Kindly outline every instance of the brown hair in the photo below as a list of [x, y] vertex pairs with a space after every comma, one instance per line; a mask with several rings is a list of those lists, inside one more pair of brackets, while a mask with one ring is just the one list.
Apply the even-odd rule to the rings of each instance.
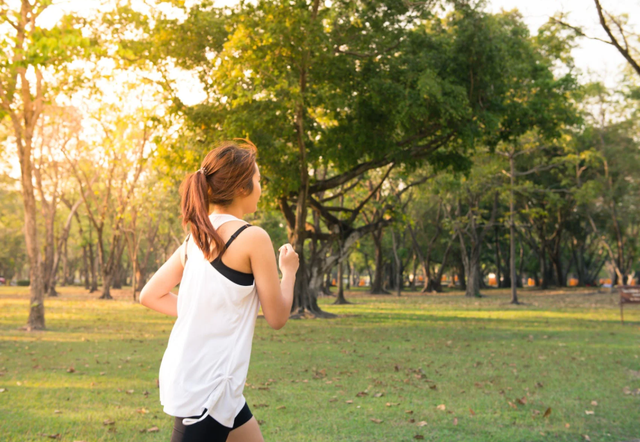
[[255, 145], [248, 140], [238, 139], [242, 142], [226, 141], [208, 153], [201, 164], [201, 169], [188, 175], [180, 186], [181, 200], [182, 224], [184, 228], [190, 222], [190, 234], [208, 261], [212, 259], [212, 246], [214, 243], [219, 256], [224, 253], [225, 243], [216, 231], [209, 218], [209, 204], [229, 206], [238, 194], [250, 194], [253, 190], [253, 180], [257, 151]]

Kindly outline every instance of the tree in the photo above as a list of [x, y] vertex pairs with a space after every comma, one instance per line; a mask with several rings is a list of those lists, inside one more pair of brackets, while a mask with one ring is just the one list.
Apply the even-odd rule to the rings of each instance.
[[89, 45], [89, 40], [82, 35], [73, 16], [63, 16], [53, 28], [45, 29], [38, 26], [37, 19], [52, 3], [47, 0], [22, 0], [10, 4], [4, 3], [0, 8], [0, 22], [4, 30], [0, 39], [0, 118], [9, 118], [20, 165], [25, 222], [25, 239], [30, 269], [30, 310], [26, 328], [30, 330], [45, 329], [43, 261], [40, 253], [37, 226], [36, 200], [33, 182], [33, 165], [32, 160], [34, 135], [46, 101], [54, 99], [57, 89], [52, 86], [64, 84], [63, 78], [69, 78], [71, 61], [82, 56]]

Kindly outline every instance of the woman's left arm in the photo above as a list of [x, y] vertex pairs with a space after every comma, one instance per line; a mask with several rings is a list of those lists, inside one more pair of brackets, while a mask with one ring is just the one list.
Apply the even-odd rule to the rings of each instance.
[[181, 255], [184, 246], [184, 242], [152, 277], [143, 288], [140, 294], [140, 303], [145, 306], [152, 309], [165, 314], [177, 317], [177, 295], [170, 292], [182, 279], [183, 271], [184, 267], [181, 259]]

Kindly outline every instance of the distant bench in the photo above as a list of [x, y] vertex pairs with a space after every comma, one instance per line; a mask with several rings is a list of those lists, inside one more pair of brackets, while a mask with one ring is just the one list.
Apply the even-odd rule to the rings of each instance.
[[631, 304], [635, 303], [640, 304], [640, 286], [622, 286], [618, 288], [620, 295], [620, 303], [621, 319], [621, 323], [624, 324], [623, 315], [623, 308], [625, 304]]

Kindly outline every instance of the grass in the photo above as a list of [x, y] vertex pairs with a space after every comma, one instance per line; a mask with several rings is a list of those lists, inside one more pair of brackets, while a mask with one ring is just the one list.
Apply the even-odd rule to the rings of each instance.
[[[526, 304], [512, 307], [506, 290], [489, 290], [483, 299], [465, 298], [459, 291], [430, 296], [407, 292], [402, 296], [372, 296], [359, 291], [346, 293], [353, 305], [333, 306], [333, 297], [319, 299], [321, 307], [340, 316], [333, 320], [292, 320], [280, 331], [271, 330], [262, 318], [258, 319], [245, 395], [267, 441], [522, 441], [626, 441], [640, 437], [640, 342], [638, 338], [640, 311], [635, 305], [625, 309], [625, 325], [621, 326], [615, 293], [595, 293], [581, 288], [552, 291], [523, 291], [521, 297]], [[27, 322], [28, 288], [0, 287], [0, 433], [2, 441], [43, 441], [52, 436], [64, 441], [168, 441], [173, 419], [162, 412], [155, 380], [173, 320], [129, 301], [129, 291], [115, 291], [116, 301], [102, 301], [78, 288], [61, 288], [61, 297], [46, 300], [47, 331], [27, 333], [18, 329]]]

